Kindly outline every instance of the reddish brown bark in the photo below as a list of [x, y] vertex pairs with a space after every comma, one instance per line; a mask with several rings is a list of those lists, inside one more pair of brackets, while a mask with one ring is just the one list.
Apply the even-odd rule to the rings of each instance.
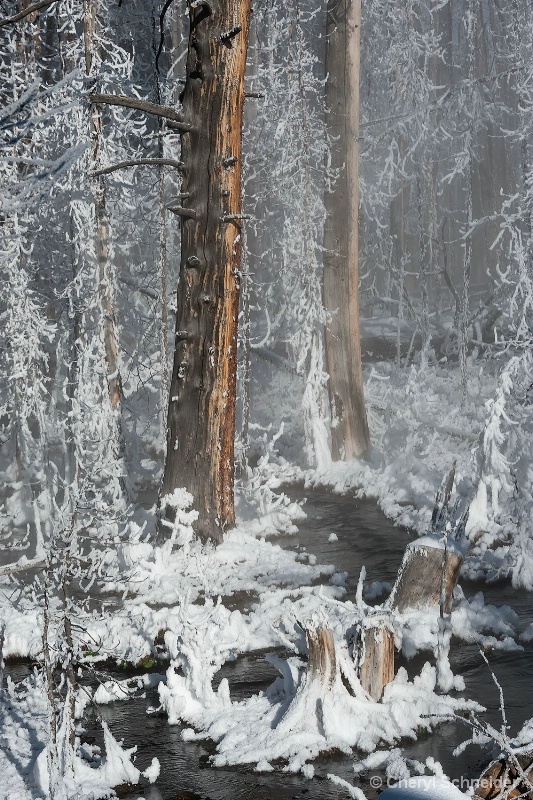
[[190, 212], [190, 217], [181, 212], [181, 263], [178, 289], [175, 351], [169, 401], [167, 433], [167, 454], [162, 489], [163, 497], [178, 487], [184, 487], [193, 494], [195, 507], [199, 512], [197, 531], [202, 538], [221, 540], [224, 528], [234, 522], [234, 451], [237, 331], [241, 253], [241, 154], [244, 81], [250, 13], [250, 0], [197, 0], [189, 4], [190, 24], [185, 86], [182, 95], [182, 120], [192, 126], [190, 132], [181, 132], [183, 170], [182, 209]]

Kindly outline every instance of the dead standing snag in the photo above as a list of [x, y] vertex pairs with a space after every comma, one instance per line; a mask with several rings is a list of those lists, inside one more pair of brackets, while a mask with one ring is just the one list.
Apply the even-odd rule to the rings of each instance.
[[234, 523], [234, 450], [237, 330], [243, 216], [241, 190], [242, 119], [244, 98], [244, 82], [250, 14], [250, 0], [213, 0], [208, 2], [189, 2], [190, 27], [185, 84], [181, 97], [182, 107], [179, 119], [191, 128], [181, 131], [181, 160], [183, 164], [182, 205], [172, 209], [179, 217], [181, 228], [181, 265], [177, 297], [176, 338], [167, 422], [167, 453], [161, 495], [171, 494], [177, 487], [185, 487], [193, 496], [199, 515], [197, 531], [202, 538], [221, 541], [225, 527]]

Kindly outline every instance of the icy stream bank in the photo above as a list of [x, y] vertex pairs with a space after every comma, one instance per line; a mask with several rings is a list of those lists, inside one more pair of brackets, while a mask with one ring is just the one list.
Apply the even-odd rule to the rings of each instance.
[[[170, 726], [165, 715], [158, 713], [146, 714], [147, 708], [159, 706], [157, 691], [148, 689], [144, 698], [102, 706], [101, 713], [116, 737], [124, 740], [128, 747], [138, 744], [137, 767], [143, 771], [156, 756], [161, 764], [161, 775], [153, 786], [137, 788], [124, 796], [149, 800], [173, 800], [179, 790], [195, 791], [199, 797], [225, 800], [231, 798], [269, 800], [276, 798], [346, 798], [346, 790], [326, 780], [327, 773], [333, 773], [354, 784], [353, 756], [322, 755], [314, 762], [315, 778], [309, 781], [301, 774], [293, 775], [280, 772], [258, 773], [251, 767], [214, 768], [207, 762], [215, 747], [209, 742], [185, 742], [180, 735], [185, 725]], [[306, 506], [307, 519], [299, 521], [297, 534], [275, 539], [286, 547], [313, 555], [319, 563], [334, 563], [339, 572], [347, 572], [348, 599], [352, 599], [358, 572], [364, 563], [368, 574], [367, 593], [369, 600], [393, 581], [406, 543], [413, 535], [392, 526], [374, 503], [314, 490], [295, 490], [291, 492], [294, 499], [308, 498]], [[533, 712], [529, 704], [529, 688], [533, 682], [532, 645], [524, 640], [525, 652], [500, 650], [489, 655], [489, 660], [503, 686], [512, 734]], [[481, 751], [471, 747], [459, 758], [452, 758], [452, 749], [468, 735], [460, 725], [445, 723], [431, 736], [426, 735], [403, 750], [403, 756], [423, 761], [429, 756], [440, 762], [451, 778], [478, 777], [481, 767]], [[452, 648], [452, 667], [466, 682], [466, 696], [477, 700], [488, 708], [487, 719], [499, 726], [498, 694], [476, 645], [461, 644]], [[232, 699], [244, 699], [268, 687], [278, 673], [260, 654], [250, 653], [224, 665], [215, 678], [215, 687], [226, 677]], [[522, 631], [533, 619], [529, 594], [501, 586], [484, 587], [486, 601], [499, 606], [507, 602], [516, 610]], [[359, 778], [367, 798], [376, 795], [369, 780], [383, 775], [376, 770]], [[410, 674], [419, 673], [426, 655], [404, 663]], [[236, 595], [231, 606], [244, 611], [251, 598]], [[472, 613], [480, 619], [487, 611], [483, 604], [472, 601]], [[466, 596], [473, 596], [481, 587], [462, 583]], [[87, 736], [98, 738], [97, 724], [92, 731], [90, 718]]]

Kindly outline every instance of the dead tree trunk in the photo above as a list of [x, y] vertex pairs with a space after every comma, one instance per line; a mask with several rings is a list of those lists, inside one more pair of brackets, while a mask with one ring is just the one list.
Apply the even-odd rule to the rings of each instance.
[[[118, 349], [114, 316], [112, 277], [108, 256], [109, 244], [109, 229], [106, 210], [105, 178], [101, 174], [93, 176], [93, 187], [95, 222], [95, 242], [100, 300], [102, 313], [103, 334], [109, 397], [112, 408], [116, 408], [122, 400], [122, 390], [118, 356]], [[90, 76], [92, 68], [97, 6], [96, 0], [84, 0], [84, 39], [86, 76]], [[100, 161], [101, 132], [102, 122], [101, 106], [93, 102], [90, 113], [90, 131], [93, 174]]]
[[336, 659], [335, 646], [332, 631], [327, 628], [306, 628], [306, 634], [308, 649], [308, 674], [310, 680], [317, 680], [326, 687], [333, 684], [336, 678]]
[[192, 129], [181, 133], [183, 171], [182, 206], [174, 211], [181, 217], [181, 259], [177, 303], [177, 319], [173, 371], [170, 389], [167, 429], [167, 453], [162, 488], [162, 498], [182, 486], [192, 493], [199, 516], [197, 531], [201, 537], [220, 541], [226, 526], [234, 523], [234, 449], [238, 305], [242, 238], [241, 185], [241, 159], [244, 82], [250, 13], [250, 0], [197, 0], [189, 4], [190, 25], [185, 86], [181, 97], [184, 120]]
[[453, 591], [456, 585], [463, 560], [462, 553], [428, 542], [425, 537], [409, 544], [406, 549], [400, 571], [391, 596], [393, 607], [401, 613], [408, 608], [416, 609], [434, 606], [438, 608], [442, 604], [444, 613], [451, 613], [452, 607]]
[[394, 679], [394, 633], [384, 616], [380, 615], [374, 618], [368, 617], [361, 632], [362, 651], [360, 661], [359, 676], [362, 688], [377, 702], [382, 698], [384, 687]]
[[324, 232], [324, 306], [331, 316], [327, 324], [325, 343], [331, 413], [332, 458], [336, 460], [365, 457], [370, 444], [363, 389], [359, 319], [358, 219], [359, 99], [360, 25], [361, 0], [328, 0], [327, 12], [326, 79], [326, 99], [328, 132], [331, 139], [331, 170], [339, 173], [333, 191], [325, 193], [326, 220]]

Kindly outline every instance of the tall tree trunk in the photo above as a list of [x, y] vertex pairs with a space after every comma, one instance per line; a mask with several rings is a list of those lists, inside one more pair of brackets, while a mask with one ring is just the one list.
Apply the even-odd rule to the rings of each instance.
[[[461, 304], [461, 321], [459, 358], [461, 374], [461, 408], [465, 405], [467, 397], [468, 379], [468, 366], [467, 362], [468, 350], [468, 329], [470, 289], [472, 266], [472, 249], [473, 197], [474, 145], [475, 147], [473, 122], [470, 118], [464, 138], [464, 152], [467, 158], [467, 165], [465, 169], [466, 183], [465, 191], [466, 199], [466, 221], [464, 235], [463, 286]], [[477, 19], [477, 10], [475, 6], [466, 19], [466, 38], [468, 49], [468, 77], [470, 86], [474, 87], [476, 55]]]
[[[159, 239], [159, 269], [161, 300], [160, 304], [161, 384], [161, 419], [162, 433], [166, 428], [166, 408], [168, 404], [169, 376], [168, 315], [168, 260], [167, 237], [167, 216], [165, 204], [165, 167], [161, 163], [157, 169], [158, 179], [158, 193], [159, 207], [158, 211]], [[157, 68], [158, 36], [159, 31], [156, 22], [156, 10], [157, 4], [153, 1], [152, 10], [152, 46], [154, 62], [153, 73], [156, 104], [161, 105], [162, 101], [161, 87]], [[164, 141], [165, 127], [163, 118], [158, 117], [157, 157], [162, 160], [165, 155]], [[172, 39], [172, 52], [174, 56], [181, 43], [181, 34], [175, 22], [178, 15], [174, 9], [171, 25]], [[173, 68], [177, 64], [174, 59]]]
[[[109, 241], [109, 228], [106, 209], [105, 179], [101, 174], [93, 178], [93, 187], [95, 218], [95, 241], [100, 298], [102, 313], [104, 348], [107, 367], [107, 379], [110, 403], [113, 409], [118, 406], [122, 398], [121, 378], [119, 368], [118, 349], [114, 316], [112, 275], [108, 259]], [[84, 0], [84, 29], [85, 69], [87, 77], [91, 76], [92, 68], [97, 8], [97, 0]], [[100, 159], [102, 118], [100, 105], [92, 104], [90, 115], [90, 129], [93, 172], [99, 164]]]
[[169, 401], [167, 433], [167, 454], [162, 489], [162, 499], [176, 488], [184, 487], [193, 494], [199, 515], [197, 531], [201, 537], [220, 541], [226, 526], [234, 523], [234, 448], [238, 306], [242, 239], [241, 180], [242, 119], [244, 95], [244, 82], [251, 0], [197, 0], [189, 4], [190, 24], [185, 86], [182, 95], [183, 118], [193, 129], [182, 134], [182, 159], [184, 166], [182, 189], [183, 207], [177, 211], [182, 218], [180, 275], [178, 285], [175, 349]]
[[332, 193], [326, 192], [325, 203], [327, 214], [324, 235], [324, 305], [331, 317], [328, 321], [325, 340], [332, 425], [332, 456], [334, 460], [364, 457], [369, 449], [369, 434], [364, 400], [359, 323], [358, 270], [358, 168], [360, 21], [361, 11], [360, 0], [328, 0], [327, 13], [326, 80], [326, 99], [328, 128], [331, 139], [331, 168], [339, 173]]

